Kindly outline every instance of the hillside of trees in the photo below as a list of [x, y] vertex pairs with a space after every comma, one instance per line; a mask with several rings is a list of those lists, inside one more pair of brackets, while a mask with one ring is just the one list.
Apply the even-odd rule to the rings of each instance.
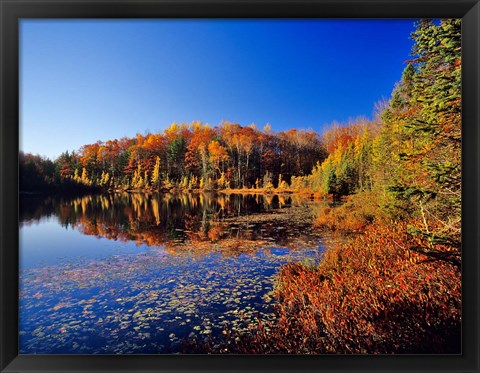
[[53, 161], [29, 154], [21, 154], [20, 163], [23, 185], [26, 190], [41, 186], [55, 186], [74, 183], [80, 186], [94, 187], [109, 190], [168, 190], [174, 188], [187, 190], [198, 189], [206, 190], [232, 188], [271, 188], [280, 180], [290, 183], [292, 177], [308, 175], [316, 164], [324, 160], [326, 152], [318, 134], [314, 132], [294, 129], [274, 134], [268, 124], [261, 131], [253, 124], [246, 126], [225, 122], [215, 127], [199, 122], [188, 124], [173, 124], [160, 133], [139, 134], [134, 138], [121, 138], [82, 146], [78, 151], [71, 153], [65, 152]]

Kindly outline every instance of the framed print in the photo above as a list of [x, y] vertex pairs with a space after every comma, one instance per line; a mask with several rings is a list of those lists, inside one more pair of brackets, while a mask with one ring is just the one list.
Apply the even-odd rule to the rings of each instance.
[[198, 370], [253, 371], [423, 371], [478, 372], [478, 289], [479, 63], [479, 7], [478, 1], [306, 1], [268, 1], [253, 3], [230, 1], [107, 1], [5, 2], [1, 3], [2, 32], [1, 171], [1, 371], [194, 371]]

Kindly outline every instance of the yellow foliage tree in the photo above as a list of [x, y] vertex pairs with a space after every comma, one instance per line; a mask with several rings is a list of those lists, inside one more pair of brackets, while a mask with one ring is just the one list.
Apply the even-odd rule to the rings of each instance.
[[143, 181], [141, 168], [141, 164], [139, 163], [137, 167], [137, 169], [134, 173], [133, 177], [132, 178], [131, 187], [135, 189], [139, 189], [143, 187]]
[[287, 190], [289, 187], [288, 183], [282, 178], [282, 174], [279, 174], [278, 186], [277, 189], [282, 190]]
[[154, 187], [158, 187], [160, 179], [160, 157], [158, 156], [157, 155], [156, 160], [152, 174], [151, 182]]
[[86, 185], [92, 185], [92, 183], [90, 179], [88, 177], [87, 171], [85, 167], [83, 167], [82, 171], [81, 182]]
[[226, 177], [224, 172], [222, 172], [219, 179], [217, 181], [218, 187], [221, 189], [227, 189], [229, 187], [229, 183]]

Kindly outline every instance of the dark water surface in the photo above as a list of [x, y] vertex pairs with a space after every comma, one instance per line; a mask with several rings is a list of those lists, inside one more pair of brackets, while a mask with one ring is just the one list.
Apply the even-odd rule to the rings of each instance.
[[274, 288], [276, 275], [283, 264], [299, 261], [318, 261], [324, 249], [321, 236], [312, 227], [312, 218], [319, 205], [299, 196], [228, 195], [220, 194], [164, 194], [150, 195], [126, 194], [94, 195], [74, 198], [57, 197], [20, 196], [20, 353], [98, 353], [103, 354], [154, 353], [170, 353], [184, 350], [183, 343], [187, 338], [201, 340], [208, 337], [224, 338], [227, 329], [247, 332], [262, 322], [274, 320], [275, 316], [271, 292]]

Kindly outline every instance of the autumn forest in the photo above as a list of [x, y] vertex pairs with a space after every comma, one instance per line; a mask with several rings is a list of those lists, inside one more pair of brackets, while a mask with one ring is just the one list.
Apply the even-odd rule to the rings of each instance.
[[[268, 237], [281, 237], [285, 246], [295, 246], [292, 240], [301, 231], [310, 231], [305, 222], [328, 243], [319, 261], [310, 262], [303, 257], [280, 264], [268, 296], [274, 300], [272, 319], [265, 320], [260, 316], [244, 331], [225, 325], [215, 334], [210, 327], [202, 329], [202, 339], [184, 332], [185, 338], [172, 337], [173, 351], [205, 353], [459, 353], [460, 347], [462, 311], [461, 300], [461, 20], [419, 20], [412, 35], [414, 44], [411, 56], [407, 56], [402, 78], [392, 89], [391, 98], [375, 104], [373, 118], [361, 117], [346, 123], [332, 123], [323, 133], [295, 128], [279, 131], [269, 124], [223, 122], [213, 125], [200, 122], [174, 123], [161, 132], [146, 133], [84, 145], [74, 152], [64, 152], [54, 160], [27, 153], [20, 153], [20, 190], [26, 194], [58, 195], [66, 196], [59, 214], [63, 226], [70, 224], [90, 229], [95, 237], [135, 237], [138, 246], [146, 242], [142, 237], [162, 227], [161, 238], [150, 236], [150, 246], [187, 247], [191, 243], [215, 253], [219, 250], [227, 257], [253, 252], [253, 248], [276, 243]], [[192, 224], [170, 226], [161, 216], [173, 216], [171, 200], [183, 195]], [[116, 215], [97, 212], [88, 220], [85, 211], [73, 219], [69, 212], [97, 200], [89, 195], [103, 197], [101, 211], [109, 211], [108, 203], [122, 207]], [[244, 231], [231, 223], [234, 216], [241, 221], [242, 202], [257, 220], [247, 220]], [[143, 220], [157, 195], [163, 196], [164, 214], [154, 211], [149, 219]], [[292, 232], [277, 230], [288, 218], [280, 216], [285, 206], [293, 206], [290, 215]], [[197, 240], [179, 243], [178, 235], [184, 231]], [[262, 226], [259, 222], [275, 209], [277, 215]], [[139, 201], [134, 214], [129, 210], [130, 199]], [[147, 312], [137, 317], [154, 318], [155, 306]], [[239, 243], [240, 239], [249, 243], [248, 250]], [[315, 246], [306, 239], [300, 246]], [[254, 225], [258, 229], [254, 235], [248, 233]], [[227, 197], [236, 194], [251, 197]]]

